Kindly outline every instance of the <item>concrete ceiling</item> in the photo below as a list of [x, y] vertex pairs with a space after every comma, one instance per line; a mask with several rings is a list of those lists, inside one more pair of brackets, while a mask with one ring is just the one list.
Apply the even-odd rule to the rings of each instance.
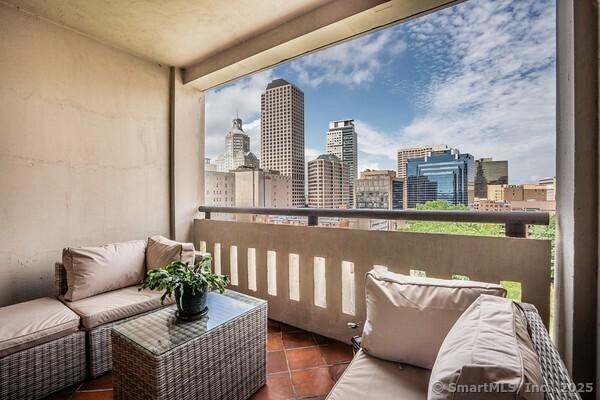
[[182, 67], [187, 66], [271, 29], [330, 2], [329, 0], [137, 0], [0, 0], [38, 16], [78, 31], [111, 46], [123, 49], [138, 56], [164, 64]]

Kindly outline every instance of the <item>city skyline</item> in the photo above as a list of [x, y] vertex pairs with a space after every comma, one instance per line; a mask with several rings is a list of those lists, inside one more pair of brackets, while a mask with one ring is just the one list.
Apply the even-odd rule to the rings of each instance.
[[[533, 182], [542, 177], [555, 175], [555, 34], [553, 1], [494, 2], [473, 0], [300, 58], [209, 91], [206, 95], [206, 156], [213, 158], [222, 150], [222, 138], [227, 131], [233, 114], [238, 113], [247, 123], [244, 128], [251, 138], [253, 152], [260, 158], [260, 94], [271, 80], [281, 77], [295, 84], [305, 93], [306, 162], [325, 152], [328, 123], [335, 120], [354, 118], [358, 137], [358, 169], [396, 169], [396, 151], [401, 148], [433, 143], [446, 143], [476, 156], [510, 160], [510, 184]], [[494, 30], [491, 46], [484, 47], [480, 33]], [[541, 42], [549, 43], [553, 46], [540, 46]]]

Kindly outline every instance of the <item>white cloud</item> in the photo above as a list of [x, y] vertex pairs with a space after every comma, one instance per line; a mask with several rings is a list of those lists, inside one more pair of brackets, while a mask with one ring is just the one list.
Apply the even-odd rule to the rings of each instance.
[[245, 132], [250, 138], [250, 147], [252, 152], [260, 159], [260, 148], [261, 130], [260, 132], [261, 126], [261, 118], [256, 119], [248, 122], [244, 122], [243, 127]]
[[[371, 160], [367, 159], [363, 158], [359, 158], [358, 169], [358, 173], [360, 177], [360, 173], [368, 169], [373, 170], [378, 170], [387, 169], [396, 170], [396, 168], [392, 168], [388, 166], [384, 166], [377, 160]], [[368, 155], [367, 158], [369, 158]]]
[[299, 83], [315, 87], [325, 83], [341, 84], [355, 86], [373, 81], [377, 73], [385, 62], [391, 57], [397, 56], [406, 49], [406, 43], [398, 38], [393, 30], [386, 30], [355, 39], [308, 55], [294, 61], [290, 65], [291, 69], [298, 74]]
[[260, 152], [260, 96], [268, 84], [273, 78], [272, 70], [267, 70], [250, 76], [220, 88], [207, 92], [206, 97], [206, 156], [212, 159], [224, 151], [224, 137], [230, 129], [232, 124], [232, 119], [238, 115], [242, 118], [244, 131], [251, 137], [251, 149], [258, 157]]
[[493, 156], [498, 159], [509, 159], [510, 179], [516, 183], [528, 181], [535, 177], [553, 174], [555, 169], [555, 7], [553, 1], [479, 1], [473, 0], [409, 23], [407, 27], [414, 46], [442, 66], [436, 72], [436, 78], [428, 87], [422, 100], [423, 112], [410, 124], [400, 131], [382, 136], [403, 145], [414, 145], [426, 142], [445, 143], [477, 157]]
[[357, 134], [359, 152], [363, 156], [358, 158], [360, 163], [360, 158], [369, 158], [369, 156], [374, 156], [381, 162], [385, 163], [385, 159], [392, 160], [396, 160], [397, 142], [397, 135], [380, 132], [362, 120], [355, 120], [355, 126]]
[[534, 181], [539, 177], [553, 174], [555, 169], [555, 72], [554, 5], [548, 2], [542, 7], [539, 2], [472, 1], [416, 20], [400, 28], [407, 31], [416, 54], [425, 54], [431, 62], [434, 78], [417, 101], [422, 109], [411, 123], [394, 131], [381, 131], [365, 121], [356, 120], [359, 148], [359, 171], [371, 167], [395, 169], [397, 148], [436, 143], [448, 144], [475, 156], [509, 160], [510, 180], [515, 183]]
[[305, 150], [305, 158], [306, 162], [316, 159], [319, 156], [325, 153], [325, 152], [326, 151], [317, 149], [306, 147]]

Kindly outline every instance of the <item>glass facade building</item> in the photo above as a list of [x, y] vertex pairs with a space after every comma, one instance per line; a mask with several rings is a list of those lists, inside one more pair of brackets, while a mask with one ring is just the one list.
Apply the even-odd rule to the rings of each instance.
[[475, 163], [475, 170], [476, 168], [475, 176], [474, 195], [476, 198], [489, 199], [488, 192], [488, 185], [508, 185], [508, 160], [495, 161], [490, 158], [484, 158], [482, 159], [478, 159]]
[[410, 159], [407, 164], [407, 208], [415, 208], [419, 204], [434, 200], [444, 200], [453, 205], [461, 204], [468, 205], [468, 190], [469, 178], [474, 174], [469, 170], [473, 168], [473, 156], [469, 154], [461, 154], [454, 149], [429, 153], [426, 157]]

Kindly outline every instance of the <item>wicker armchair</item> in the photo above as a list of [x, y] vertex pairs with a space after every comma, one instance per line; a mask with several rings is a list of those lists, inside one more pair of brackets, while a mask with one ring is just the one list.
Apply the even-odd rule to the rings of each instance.
[[[536, 308], [532, 304], [520, 303], [525, 311], [533, 344], [540, 361], [544, 381], [545, 397], [548, 400], [580, 400], [581, 396], [579, 394], [577, 385], [572, 381], [564, 364], [556, 348], [550, 338], [547, 330], [540, 317]], [[361, 336], [354, 336], [351, 341], [355, 354], [361, 347]]]

